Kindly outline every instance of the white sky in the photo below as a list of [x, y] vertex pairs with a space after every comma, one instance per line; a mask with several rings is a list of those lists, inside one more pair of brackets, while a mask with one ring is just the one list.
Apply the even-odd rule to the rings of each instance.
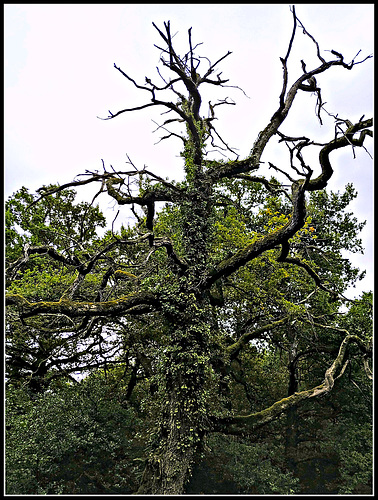
[[[179, 156], [181, 142], [174, 138], [155, 145], [160, 136], [152, 120], [162, 123], [161, 112], [165, 109], [151, 108], [122, 115], [114, 120], [104, 121], [97, 119], [117, 110], [146, 103], [147, 92], [138, 91], [113, 66], [114, 62], [143, 86], [145, 75], [159, 83], [156, 70], [161, 52], [152, 45], [160, 45], [160, 39], [151, 22], [162, 28], [164, 21], [170, 20], [173, 33], [177, 32], [176, 41], [187, 50], [187, 31], [191, 26], [193, 42], [204, 42], [199, 52], [214, 62], [229, 51], [233, 52], [219, 67], [223, 77], [230, 78], [229, 84], [241, 87], [249, 97], [235, 89], [227, 89], [204, 97], [202, 113], [207, 115], [206, 101], [228, 96], [237, 102], [237, 106], [218, 106], [218, 130], [227, 142], [238, 149], [241, 157], [248, 154], [259, 131], [263, 129], [276, 109], [282, 82], [282, 68], [279, 58], [285, 56], [292, 29], [292, 16], [287, 4], [6, 4], [4, 8], [5, 54], [5, 199], [23, 185], [33, 191], [44, 184], [68, 182], [86, 170], [102, 170], [101, 159], [118, 170], [125, 169], [126, 153], [139, 169], [146, 165], [157, 174], [175, 179], [182, 177], [182, 164]], [[335, 50], [343, 54], [346, 62], [350, 62], [360, 49], [363, 58], [373, 51], [373, 4], [299, 4], [295, 10], [306, 28], [317, 40], [326, 59], [331, 55], [324, 50]], [[363, 149], [356, 150], [356, 160], [349, 149], [331, 154], [335, 172], [329, 186], [333, 191], [341, 188], [352, 181], [360, 195], [350, 208], [360, 220], [369, 220], [361, 235], [366, 250], [364, 256], [353, 256], [353, 264], [367, 271], [367, 278], [347, 296], [373, 288], [373, 162]], [[364, 113], [366, 118], [373, 115], [373, 59], [350, 70], [335, 68], [317, 78], [327, 110], [356, 122]], [[334, 131], [332, 120], [325, 120], [321, 128], [314, 113], [316, 97], [303, 92], [293, 109], [293, 113], [280, 130], [288, 135], [304, 135], [318, 141], [332, 140]], [[313, 43], [298, 30], [289, 64], [289, 85], [301, 74], [300, 60], [304, 59], [308, 68], [318, 64]], [[286, 148], [281, 144], [283, 153], [269, 148], [262, 158], [284, 168], [287, 163]], [[90, 187], [78, 188], [80, 199], [90, 199], [94, 192]], [[365, 143], [372, 154], [372, 140]]]

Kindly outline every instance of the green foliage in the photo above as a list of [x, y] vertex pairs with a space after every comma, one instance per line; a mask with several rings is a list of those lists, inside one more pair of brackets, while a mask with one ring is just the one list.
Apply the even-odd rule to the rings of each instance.
[[373, 340], [373, 293], [371, 292], [364, 292], [361, 297], [349, 305], [348, 312], [343, 318], [342, 323], [343, 327], [347, 329], [351, 329], [358, 335], [365, 340], [367, 345], [371, 345]]
[[272, 495], [276, 494], [287, 495], [294, 494], [299, 492], [298, 486], [299, 479], [294, 477], [293, 472], [285, 469], [285, 464], [282, 460], [284, 453], [282, 446], [278, 443], [250, 443], [246, 440], [219, 435], [211, 438], [208, 443], [210, 449], [213, 456], [208, 459], [213, 461], [213, 466], [217, 468], [217, 471], [220, 476], [225, 476], [233, 481], [238, 488], [240, 494], [259, 495]]
[[351, 252], [357, 252], [361, 251], [361, 239], [357, 237], [358, 233], [362, 230], [367, 222], [358, 222], [357, 218], [350, 212], [345, 211], [346, 207], [357, 197], [357, 193], [352, 184], [346, 184], [344, 193], [336, 192], [327, 193], [327, 190], [316, 191], [311, 194], [309, 205], [309, 210], [314, 212], [313, 221], [315, 229], [318, 227], [318, 237], [322, 242], [323, 249], [332, 249], [333, 252], [337, 249], [347, 249]]
[[373, 447], [372, 438], [372, 427], [367, 423], [357, 426], [355, 422], [349, 421], [342, 436], [336, 442], [340, 459], [339, 469], [340, 477], [338, 494], [367, 494], [371, 493], [371, 486], [373, 474], [372, 465], [373, 467], [373, 460], [372, 451]]
[[[59, 248], [73, 242], [77, 244], [88, 243], [98, 239], [97, 230], [101, 227], [105, 227], [106, 221], [98, 206], [91, 206], [88, 202], [75, 203], [76, 192], [71, 189], [64, 189], [53, 195], [46, 196], [30, 209], [30, 205], [37, 200], [37, 196], [30, 194], [27, 188], [23, 187], [6, 201], [6, 232], [7, 252], [13, 252], [27, 242], [31, 245], [55, 245]], [[45, 188], [50, 189], [55, 186], [51, 185]]]
[[[75, 204], [76, 191], [67, 189], [60, 191], [54, 195], [47, 196], [31, 208], [31, 204], [36, 201], [37, 196], [30, 194], [24, 186], [6, 201], [6, 256], [7, 262], [11, 262], [23, 255], [23, 249], [26, 244], [32, 247], [44, 246], [54, 248], [65, 257], [71, 257], [74, 252], [77, 259], [84, 258], [100, 240], [98, 233], [99, 228], [105, 227], [106, 220], [98, 207], [85, 202]], [[7, 285], [9, 292], [29, 297], [31, 301], [44, 300], [56, 300], [73, 282], [75, 278], [75, 266], [65, 266], [52, 260], [46, 261], [46, 257], [35, 254], [25, 265], [22, 274], [18, 273], [17, 278]], [[54, 289], [54, 296], [50, 294]]]
[[25, 390], [9, 387], [6, 401], [8, 434], [6, 444], [7, 482], [7, 494], [61, 494], [126, 493], [132, 491], [138, 478], [138, 469], [140, 462], [140, 443], [135, 437], [135, 430], [138, 420], [132, 407], [125, 405], [123, 391], [100, 377], [89, 377], [78, 384], [63, 386], [31, 399]]

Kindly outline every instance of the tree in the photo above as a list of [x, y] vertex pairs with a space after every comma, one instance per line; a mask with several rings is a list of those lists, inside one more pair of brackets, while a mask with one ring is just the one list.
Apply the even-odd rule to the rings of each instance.
[[[106, 119], [114, 119], [122, 114], [157, 106], [170, 116], [158, 127], [168, 133], [162, 139], [177, 138], [182, 142], [183, 182], [173, 182], [130, 163], [130, 170], [107, 170], [103, 163], [103, 172], [86, 172], [85, 177], [62, 186], [42, 187], [29, 209], [69, 188], [100, 182], [99, 194], [106, 193], [121, 206], [130, 206], [136, 218], [136, 227], [112, 231], [94, 242], [73, 240], [58, 251], [56, 241], [27, 247], [11, 256], [17, 259], [8, 265], [10, 287], [5, 302], [20, 323], [40, 331], [42, 322], [47, 321], [47, 330], [75, 332], [76, 337], [97, 340], [105, 332], [116, 334], [124, 350], [129, 399], [141, 379], [149, 385], [149, 442], [145, 457], [145, 467], [138, 493], [181, 494], [210, 433], [253, 436], [261, 427], [277, 420], [281, 415], [332, 391], [336, 379], [344, 373], [351, 346], [355, 344], [369, 374], [370, 342], [340, 326], [337, 314], [346, 286], [358, 278], [358, 273], [341, 259], [340, 249], [358, 230], [349, 218], [339, 219], [328, 212], [330, 222], [351, 232], [339, 237], [325, 224], [326, 212], [311, 223], [311, 213], [317, 196], [327, 198], [324, 190], [333, 172], [329, 154], [341, 148], [364, 147], [365, 139], [371, 135], [372, 120], [362, 117], [355, 123], [334, 115], [336, 126], [327, 143], [317, 143], [304, 136], [293, 137], [280, 131], [299, 93], [315, 93], [317, 101], [316, 118], [321, 122], [325, 112], [322, 93], [315, 78], [337, 67], [350, 70], [370, 57], [345, 63], [343, 55], [333, 50], [330, 61], [322, 57], [318, 43], [300, 22], [293, 7], [293, 29], [286, 56], [282, 58], [283, 82], [277, 109], [255, 141], [247, 158], [240, 159], [215, 128], [217, 106], [234, 104], [227, 98], [209, 104], [208, 117], [201, 116], [203, 88], [226, 87], [228, 82], [217, 69], [230, 52], [213, 63], [198, 54], [188, 29], [189, 50], [181, 57], [175, 49], [169, 21], [161, 29], [154, 25], [164, 45], [156, 46], [161, 52], [160, 64], [170, 76], [158, 69], [159, 85], [147, 77], [141, 85], [115, 64], [117, 71], [150, 99], [147, 103], [110, 113]], [[288, 395], [279, 394], [278, 386], [258, 402], [249, 383], [259, 358], [251, 341], [268, 343], [274, 360], [274, 346], [283, 344], [291, 371]], [[320, 65], [310, 70], [302, 59], [300, 76], [289, 86], [288, 61], [299, 25], [314, 44]], [[56, 284], [32, 291], [25, 286], [24, 276], [30, 265], [42, 258], [51, 261]], [[289, 149], [287, 168], [268, 163], [278, 179], [264, 175], [263, 153], [275, 137]], [[300, 391], [297, 379], [298, 363], [311, 353], [322, 358], [323, 380], [307, 378]], [[249, 405], [237, 408], [233, 394], [235, 382], [245, 387]], [[310, 148], [319, 149], [319, 175], [315, 175], [306, 158]], [[60, 265], [71, 278], [69, 285], [57, 274]], [[343, 202], [338, 194], [335, 200], [344, 205], [353, 196], [351, 186]], [[210, 150], [236, 157], [219, 160]], [[159, 203], [166, 203], [163, 213], [158, 213]], [[324, 333], [335, 332], [330, 342]], [[333, 281], [333, 268], [327, 262], [337, 264]]]
[[[64, 293], [72, 293], [78, 284], [70, 271], [77, 266], [79, 257], [97, 246], [100, 240], [96, 232], [105, 225], [106, 221], [99, 209], [88, 203], [74, 204], [76, 193], [72, 190], [62, 190], [55, 196], [45, 197], [32, 212], [28, 208], [35, 198], [26, 188], [22, 188], [6, 202], [6, 260], [13, 263], [8, 267], [8, 284], [15, 293], [22, 292], [32, 300], [57, 299]], [[109, 356], [114, 356], [117, 348], [103, 340], [100, 354], [99, 349], [99, 325], [94, 322], [87, 326], [95, 340], [90, 340], [80, 332], [72, 331], [72, 323], [65, 318], [40, 318], [32, 324], [27, 325], [11, 312], [7, 317], [7, 374], [12, 383], [25, 383], [34, 393], [43, 392], [52, 380], [92, 366], [101, 366]], [[93, 275], [79, 291], [85, 297], [87, 287], [93, 286], [97, 278]], [[76, 249], [75, 254], [71, 253], [72, 244]], [[20, 281], [20, 267], [22, 271], [22, 285]], [[46, 262], [46, 255], [51, 256], [50, 261]], [[55, 294], [50, 294], [53, 286]]]
[[138, 418], [133, 408], [125, 406], [121, 387], [110, 377], [106, 380], [98, 373], [72, 385], [64, 384], [30, 399], [30, 395], [21, 388], [10, 386], [7, 399], [7, 418], [8, 436], [6, 444], [7, 486], [7, 494], [98, 494], [131, 493], [137, 485], [137, 471], [140, 440], [136, 436], [136, 429], [140, 428]]

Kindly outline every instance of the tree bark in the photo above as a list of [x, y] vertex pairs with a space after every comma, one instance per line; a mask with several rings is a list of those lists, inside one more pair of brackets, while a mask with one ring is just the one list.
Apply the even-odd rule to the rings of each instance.
[[187, 305], [181, 316], [181, 322], [177, 316], [176, 321], [172, 324], [171, 335], [172, 342], [160, 363], [158, 375], [160, 400], [160, 408], [158, 412], [156, 427], [138, 494], [183, 494], [186, 482], [190, 478], [191, 468], [200, 448], [207, 425], [206, 385], [209, 362], [208, 336], [209, 326], [204, 324], [203, 315], [206, 308], [201, 309], [193, 297], [193, 302]]

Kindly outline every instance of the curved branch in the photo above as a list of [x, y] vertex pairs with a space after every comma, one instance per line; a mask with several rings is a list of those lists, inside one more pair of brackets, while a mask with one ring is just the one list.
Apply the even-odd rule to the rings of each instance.
[[175, 253], [173, 245], [169, 238], [155, 238], [153, 245], [157, 248], [161, 247], [165, 247], [166, 249], [167, 255], [172, 261], [179, 269], [180, 273], [184, 273], [188, 268], [188, 264]]
[[[326, 370], [324, 380], [320, 385], [304, 391], [297, 392], [290, 396], [282, 399], [264, 410], [243, 416], [237, 416], [225, 418], [212, 417], [213, 425], [212, 431], [223, 432], [229, 434], [243, 434], [251, 432], [264, 425], [276, 419], [284, 412], [290, 408], [308, 399], [326, 394], [331, 391], [334, 385], [334, 381], [343, 374], [344, 359], [349, 342], [356, 342], [361, 349], [366, 350], [365, 344], [357, 335], [347, 334], [340, 346], [338, 354], [331, 366]], [[336, 373], [340, 369], [340, 373], [336, 377]]]
[[[292, 86], [287, 94], [286, 100], [283, 100], [278, 109], [273, 115], [270, 121], [263, 131], [260, 132], [252, 148], [250, 156], [243, 160], [239, 160], [231, 161], [225, 164], [219, 163], [213, 165], [206, 173], [208, 177], [212, 182], [216, 182], [225, 177], [229, 178], [258, 169], [261, 162], [261, 157], [271, 137], [277, 133], [279, 128], [286, 118], [290, 110], [298, 90], [301, 90], [304, 81], [311, 79], [313, 75], [321, 73], [333, 66], [341, 65], [348, 69], [352, 69], [340, 60], [326, 62], [316, 69], [302, 75]], [[321, 151], [319, 157], [322, 173], [320, 177], [311, 181], [309, 190], [322, 189], [326, 184], [333, 172], [328, 160], [329, 153], [334, 150], [349, 145], [362, 146], [364, 139], [366, 135], [372, 136], [372, 131], [363, 129], [372, 126], [372, 118], [350, 126], [345, 133], [344, 137], [338, 138], [324, 146]], [[353, 134], [362, 129], [362, 133], [359, 138], [353, 138]], [[323, 187], [315, 187], [320, 184]]]
[[280, 255], [277, 259], [277, 262], [289, 263], [301, 267], [306, 270], [306, 271], [314, 281], [317, 286], [324, 291], [328, 292], [334, 296], [338, 296], [335, 292], [325, 287], [317, 273], [306, 263], [297, 258], [287, 257], [290, 249], [290, 245], [288, 241], [282, 243], [282, 250]]
[[112, 113], [109, 109], [109, 116], [105, 118], [97, 117], [98, 119], [106, 121], [114, 118], [126, 112], [129, 112], [141, 110], [146, 108], [149, 107], [159, 104], [160, 103], [152, 102], [136, 107], [123, 109], [115, 113]]
[[267, 190], [273, 194], [282, 194], [286, 196], [291, 202], [291, 199], [286, 190], [278, 188], [277, 185], [274, 184], [269, 181], [263, 177], [256, 176], [252, 176], [247, 174], [239, 174], [234, 177], [255, 183], [260, 183], [264, 185]]
[[[343, 136], [335, 139], [324, 146], [319, 153], [319, 160], [322, 170], [321, 174], [315, 179], [309, 181], [307, 189], [309, 191], [320, 190], [327, 186], [327, 182], [331, 178], [333, 171], [329, 158], [330, 153], [335, 150], [351, 145], [359, 147], [363, 146], [364, 139], [367, 135], [371, 137], [373, 136], [373, 132], [367, 128], [373, 125], [373, 118], [364, 120], [354, 124], [349, 123], [349, 125]], [[361, 132], [358, 138], [353, 138], [354, 134], [359, 131]]]
[[286, 315], [285, 317], [267, 324], [248, 332], [244, 334], [233, 344], [227, 347], [226, 346], [226, 351], [231, 358], [235, 358], [240, 351], [250, 340], [258, 338], [262, 335], [261, 334], [267, 331], [283, 325], [289, 318]]
[[120, 183], [120, 175], [129, 176], [134, 176], [139, 172], [131, 171], [124, 171], [106, 172], [102, 174], [98, 174], [97, 172], [89, 172], [87, 169], [86, 174], [79, 174], [80, 176], [89, 175], [91, 176], [87, 179], [83, 180], [76, 180], [60, 185], [53, 187], [48, 188], [43, 186], [35, 191], [40, 194], [40, 197], [34, 200], [28, 207], [29, 209], [36, 204], [42, 199], [46, 197], [59, 192], [67, 188], [79, 186], [88, 184], [92, 182], [96, 182], [101, 181], [103, 184], [107, 179], [111, 179], [115, 176], [119, 176], [118, 181]]
[[288, 77], [287, 63], [291, 50], [295, 36], [297, 24], [297, 18], [295, 12], [295, 8], [293, 5], [292, 11], [294, 24], [292, 33], [287, 52], [285, 58], [280, 58], [281, 61], [283, 66], [283, 84], [281, 93], [279, 98], [280, 102], [280, 106], [284, 107], [284, 98], [286, 91], [287, 87]]
[[208, 169], [205, 174], [212, 182], [216, 182], [224, 178], [231, 178], [243, 173], [258, 169], [260, 163], [253, 164], [250, 158], [247, 158], [243, 160], [231, 160], [226, 163], [215, 163], [210, 167]]
[[[170, 31], [170, 21], [164, 24], [167, 35], [166, 35], [153, 23], [153, 25], [160, 35], [168, 45], [168, 50], [166, 51], [169, 55], [169, 63], [165, 61], [161, 58], [162, 63], [178, 75], [180, 79], [184, 84], [186, 88], [193, 100], [192, 112], [195, 120], [200, 120], [199, 113], [201, 102], [201, 96], [198, 90], [198, 83], [193, 61], [193, 52], [191, 42], [191, 30], [189, 30], [190, 61], [190, 72], [186, 62], [183, 63], [175, 51], [172, 44], [172, 39]], [[188, 71], [184, 70], [188, 69]]]
[[290, 238], [304, 225], [306, 216], [305, 195], [307, 181], [300, 180], [293, 183], [292, 188], [292, 194], [293, 208], [291, 217], [285, 225], [273, 232], [259, 238], [238, 251], [230, 257], [220, 262], [209, 274], [205, 280], [206, 285], [210, 286], [218, 279], [223, 276], [228, 276], [247, 263], [260, 255], [266, 251], [271, 249], [280, 244], [284, 243]]
[[373, 374], [369, 366], [368, 361], [366, 356], [364, 356], [363, 359], [363, 361], [365, 372], [367, 376], [370, 380], [373, 380]]
[[60, 253], [52, 247], [46, 246], [31, 247], [28, 243], [24, 248], [24, 255], [8, 266], [6, 270], [6, 274], [9, 279], [13, 279], [17, 271], [25, 264], [29, 261], [31, 255], [35, 254], [40, 255], [46, 255], [57, 261], [65, 264], [69, 266], [73, 266], [77, 267], [81, 265], [80, 260], [76, 256], [70, 257], [71, 256], [66, 257]]
[[125, 180], [121, 179], [111, 178], [106, 181], [106, 186], [107, 192], [110, 196], [116, 200], [119, 205], [123, 205], [128, 204], [130, 205], [135, 204], [142, 206], [147, 206], [154, 202], [161, 201], [170, 202], [174, 201], [173, 193], [173, 189], [170, 188], [164, 189], [160, 187], [155, 187], [145, 192], [140, 196], [133, 196], [129, 194], [122, 193], [114, 188], [114, 184], [123, 184]]
[[[304, 225], [306, 216], [305, 195], [305, 191], [310, 191], [319, 190], [325, 187], [333, 172], [329, 159], [329, 154], [333, 151], [351, 144], [354, 146], [362, 146], [366, 135], [372, 136], [372, 132], [367, 128], [372, 126], [372, 119], [360, 121], [356, 124], [349, 124], [348, 128], [343, 136], [335, 139], [323, 147], [319, 154], [319, 160], [322, 170], [321, 174], [315, 179], [310, 179], [312, 172], [310, 169], [305, 179], [296, 180], [292, 184], [292, 203], [293, 205], [291, 219], [281, 228], [260, 238], [241, 249], [233, 255], [219, 263], [209, 274], [205, 281], [207, 286], [211, 286], [214, 282], [222, 276], [227, 276], [231, 274], [239, 268], [268, 250], [273, 248], [279, 244], [287, 244], [288, 240]], [[242, 161], [229, 162], [230, 169], [228, 175], [229, 177], [240, 175], [243, 171], [243, 165], [248, 165], [250, 162], [250, 158]], [[302, 263], [292, 261], [292, 262], [303, 267], [316, 279], [316, 274]], [[361, 132], [360, 136], [354, 139], [353, 135], [360, 130]], [[265, 139], [261, 137], [261, 144], [258, 148], [263, 147]], [[274, 128], [274, 122], [273, 118], [269, 126]], [[236, 165], [232, 175], [232, 164]], [[270, 134], [273, 130], [268, 130], [266, 134]], [[318, 279], [319, 286], [323, 286]]]

